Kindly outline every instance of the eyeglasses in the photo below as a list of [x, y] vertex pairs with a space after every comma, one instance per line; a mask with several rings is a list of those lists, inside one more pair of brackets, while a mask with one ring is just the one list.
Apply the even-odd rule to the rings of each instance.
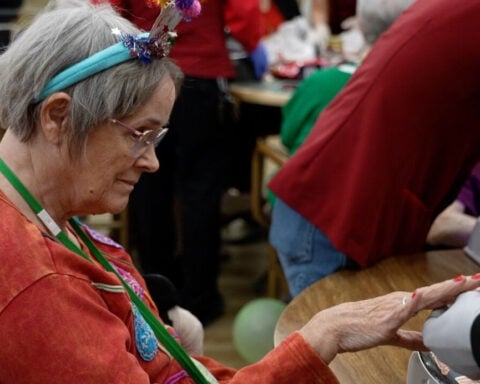
[[168, 131], [168, 128], [161, 128], [154, 130], [150, 130], [140, 131], [116, 119], [110, 119], [110, 123], [116, 124], [130, 131], [133, 135], [135, 139], [135, 143], [132, 149], [132, 155], [137, 156], [142, 154], [146, 150], [147, 146], [152, 145], [157, 146], [165, 136]]

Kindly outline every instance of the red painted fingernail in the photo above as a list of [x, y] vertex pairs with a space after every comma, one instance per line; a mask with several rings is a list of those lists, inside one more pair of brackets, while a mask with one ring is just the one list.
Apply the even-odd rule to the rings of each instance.
[[480, 273], [477, 273], [473, 275], [470, 277], [473, 279], [480, 279]]
[[417, 294], [417, 293], [416, 289], [415, 291], [413, 291], [411, 296], [413, 300], [416, 296]]
[[465, 278], [465, 276], [461, 275], [458, 276], [453, 279], [453, 281], [458, 282], [460, 282], [464, 280]]

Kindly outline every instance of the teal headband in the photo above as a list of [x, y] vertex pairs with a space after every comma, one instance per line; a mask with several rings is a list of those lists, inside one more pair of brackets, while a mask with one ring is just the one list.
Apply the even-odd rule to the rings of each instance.
[[[67, 88], [91, 76], [121, 63], [137, 58], [142, 62], [149, 63], [151, 52], [147, 50], [147, 45], [151, 44], [148, 33], [143, 33], [134, 38], [132, 35], [121, 34], [121, 41], [75, 64], [54, 76], [46, 85], [35, 100], [35, 102], [40, 102], [50, 95], [54, 93]], [[166, 56], [169, 52], [163, 52], [162, 57]], [[113, 31], [117, 34], [119, 32]]]
[[62, 71], [49, 80], [33, 103], [40, 102], [52, 94], [67, 88], [91, 76], [119, 64], [136, 58], [142, 62], [147, 64], [151, 62], [152, 58], [160, 58], [168, 56], [171, 47], [174, 43], [177, 35], [174, 28], [183, 17], [188, 18], [196, 16], [200, 13], [201, 6], [198, 0], [180, 1], [178, 5], [173, 1], [169, 0], [165, 5], [154, 23], [150, 33], [142, 33], [136, 36], [122, 33], [116, 28], [112, 30], [113, 34], [119, 37], [119, 42], [102, 50]]

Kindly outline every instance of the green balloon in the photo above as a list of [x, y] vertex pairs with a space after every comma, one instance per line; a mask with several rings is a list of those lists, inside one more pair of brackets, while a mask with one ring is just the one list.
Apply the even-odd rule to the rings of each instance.
[[281, 313], [286, 305], [282, 301], [270, 298], [261, 298], [252, 301], [243, 306], [235, 318], [233, 326], [233, 342], [236, 349], [241, 356], [249, 363], [253, 363], [258, 361], [266, 355], [274, 346], [273, 344], [274, 330]]

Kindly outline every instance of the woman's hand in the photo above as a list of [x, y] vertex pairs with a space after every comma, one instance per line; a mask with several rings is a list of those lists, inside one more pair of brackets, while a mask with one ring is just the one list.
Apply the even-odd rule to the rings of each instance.
[[380, 345], [393, 345], [415, 350], [425, 350], [421, 332], [402, 330], [401, 326], [421, 310], [439, 308], [452, 303], [459, 294], [465, 291], [474, 289], [480, 286], [480, 276], [475, 275], [473, 278], [461, 276], [457, 278], [417, 289], [413, 292], [393, 292], [386, 295], [362, 301], [345, 303], [329, 308], [318, 313], [300, 330], [304, 337], [320, 355], [325, 362], [329, 363], [337, 353], [358, 351]]

